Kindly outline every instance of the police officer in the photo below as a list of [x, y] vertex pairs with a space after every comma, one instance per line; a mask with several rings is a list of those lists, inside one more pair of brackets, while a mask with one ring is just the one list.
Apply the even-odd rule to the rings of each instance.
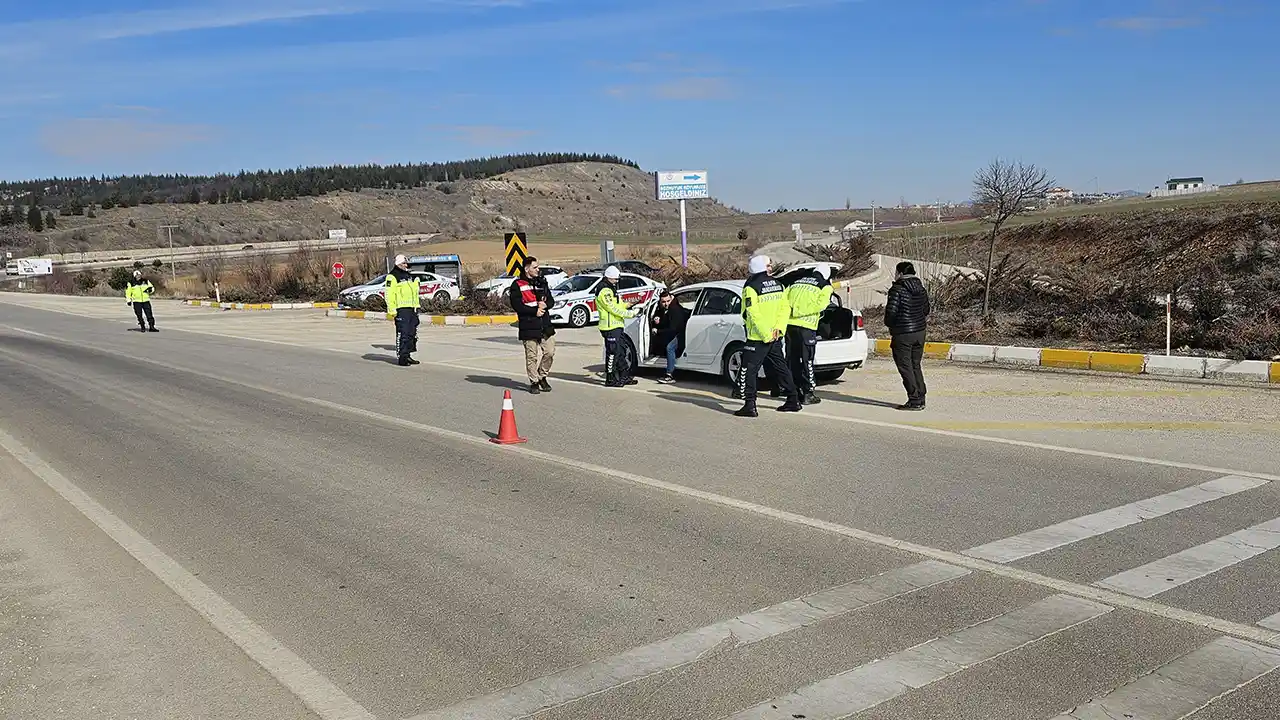
[[156, 327], [150, 297], [155, 291], [154, 285], [149, 281], [144, 279], [141, 270], [134, 270], [133, 278], [128, 284], [125, 291], [127, 304], [132, 306], [139, 325], [142, 332], [159, 332]]
[[394, 314], [396, 338], [397, 361], [400, 366], [416, 365], [421, 363], [409, 355], [417, 350], [417, 332], [419, 323], [418, 312], [420, 304], [420, 283], [416, 276], [412, 275], [409, 271], [406, 257], [402, 254], [396, 256], [394, 260], [395, 266], [385, 279], [385, 297], [388, 312]]
[[635, 316], [637, 312], [622, 302], [617, 295], [617, 285], [620, 275], [618, 268], [611, 265], [604, 271], [604, 279], [596, 296], [596, 305], [599, 317], [598, 327], [604, 339], [606, 360], [605, 387], [616, 387], [637, 384], [637, 380], [631, 376], [631, 367], [623, 367], [623, 328], [624, 320]]
[[784, 412], [799, 412], [801, 408], [795, 385], [783, 354], [782, 342], [791, 314], [786, 292], [781, 283], [771, 276], [772, 266], [768, 256], [756, 255], [749, 260], [750, 275], [744, 285], [742, 303], [747, 342], [743, 350], [743, 367], [737, 380], [745, 405], [734, 414], [740, 417], [758, 417], [756, 405], [758, 374], [763, 364], [768, 363], [768, 372], [788, 399], [778, 410]]
[[829, 305], [834, 290], [829, 280], [830, 266], [823, 265], [818, 269], [809, 270], [796, 279], [787, 289], [786, 294], [791, 313], [786, 333], [786, 354], [797, 389], [797, 393], [803, 404], [809, 405], [821, 402], [815, 391], [816, 386], [814, 364], [817, 339], [817, 329], [822, 313]]

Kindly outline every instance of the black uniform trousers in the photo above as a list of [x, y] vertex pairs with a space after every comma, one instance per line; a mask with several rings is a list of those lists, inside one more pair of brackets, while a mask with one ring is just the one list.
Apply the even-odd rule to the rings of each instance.
[[925, 403], [927, 389], [922, 371], [922, 363], [925, 341], [925, 331], [895, 335], [891, 339], [892, 356], [902, 379], [909, 403], [918, 404]]
[[601, 332], [605, 347], [605, 371], [606, 385], [613, 386], [625, 385], [631, 378], [634, 369], [628, 361], [625, 355], [625, 349], [623, 340], [624, 332], [622, 328], [617, 328]]
[[419, 319], [416, 308], [397, 308], [394, 319], [396, 335], [396, 343], [397, 357], [399, 361], [407, 361], [411, 353], [417, 352], [417, 334], [419, 323]]
[[788, 327], [786, 335], [786, 354], [798, 395], [803, 398], [816, 390], [815, 370], [815, 361], [817, 338], [817, 331], [793, 325]]
[[150, 301], [140, 302], [134, 301], [133, 307], [139, 326], [144, 329], [155, 327], [155, 323], [152, 309], [152, 305]]
[[743, 366], [738, 379], [739, 391], [746, 405], [755, 406], [758, 390], [759, 374], [761, 367], [765, 367], [767, 376], [775, 383], [789, 402], [798, 402], [797, 390], [790, 370], [785, 359], [781, 340], [771, 342], [753, 341], [749, 340], [743, 350]]

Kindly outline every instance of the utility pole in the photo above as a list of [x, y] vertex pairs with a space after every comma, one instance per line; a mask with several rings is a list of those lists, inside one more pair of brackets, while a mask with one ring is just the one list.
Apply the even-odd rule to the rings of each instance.
[[170, 260], [172, 284], [176, 286], [176, 269], [172, 233], [172, 229], [176, 228], [176, 225], [162, 225], [160, 229], [167, 229], [170, 249]]
[[875, 231], [875, 221], [876, 201], [873, 199], [871, 203], [871, 232], [874, 233]]

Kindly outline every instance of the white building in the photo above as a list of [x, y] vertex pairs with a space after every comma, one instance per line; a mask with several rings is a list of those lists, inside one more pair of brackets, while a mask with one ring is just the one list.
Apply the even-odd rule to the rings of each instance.
[[1164, 197], [1218, 191], [1220, 186], [1206, 183], [1204, 177], [1182, 177], [1168, 179], [1163, 188], [1157, 187], [1150, 193], [1150, 197]]
[[1073, 191], [1064, 187], [1054, 187], [1046, 191], [1045, 198], [1046, 202], [1051, 205], [1061, 205], [1071, 203], [1074, 197]]

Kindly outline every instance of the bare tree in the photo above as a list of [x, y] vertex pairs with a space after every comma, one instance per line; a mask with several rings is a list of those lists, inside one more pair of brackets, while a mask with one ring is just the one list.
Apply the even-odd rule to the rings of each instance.
[[1021, 162], [1006, 162], [997, 158], [986, 167], [976, 171], [974, 178], [974, 207], [982, 221], [991, 225], [987, 258], [984, 278], [985, 282], [982, 313], [984, 319], [989, 317], [994, 253], [998, 232], [1008, 219], [1025, 211], [1029, 204], [1038, 201], [1053, 184], [1046, 172], [1035, 165]]

